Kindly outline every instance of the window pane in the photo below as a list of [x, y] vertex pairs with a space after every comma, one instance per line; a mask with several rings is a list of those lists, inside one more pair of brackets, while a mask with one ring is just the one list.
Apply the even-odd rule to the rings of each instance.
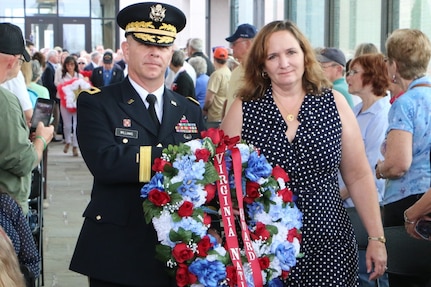
[[115, 0], [91, 0], [91, 17], [98, 18], [107, 17], [114, 18], [116, 17], [115, 8]]
[[89, 15], [89, 1], [87, 0], [59, 0], [59, 16], [78, 17], [88, 17]]
[[346, 55], [346, 59], [350, 59], [352, 57], [357, 46], [362, 43], [372, 43], [377, 46], [380, 51], [381, 49], [380, 45], [381, 33], [381, 0], [356, 0], [346, 1], [340, 0], [335, 7], [335, 23], [340, 23], [335, 27], [334, 40], [335, 46], [339, 47]]
[[411, 28], [418, 29], [425, 33], [429, 37], [431, 37], [431, 19], [430, 15], [431, 11], [431, 0], [400, 0], [400, 7], [403, 7], [399, 11], [399, 23], [397, 23], [399, 28]]
[[106, 19], [102, 20], [94, 19], [92, 21], [92, 50], [99, 45], [103, 45], [106, 50], [106, 48], [115, 49], [115, 34], [116, 24], [115, 19]]
[[264, 11], [265, 11], [264, 19], [264, 23], [268, 23], [273, 21], [276, 20], [284, 19], [285, 15], [284, 0], [268, 0], [266, 1], [265, 2], [265, 7]]
[[[394, 24], [400, 28], [409, 28], [418, 29], [424, 32], [431, 40], [431, 19], [430, 15], [431, 9], [431, 0], [399, 0], [399, 7], [401, 7], [399, 10], [399, 23]], [[430, 61], [428, 70], [431, 75], [431, 63]]]
[[4, 2], [3, 1], [1, 6], [0, 4], [0, 17], [23, 17], [24, 15], [24, 1], [22, 0], [19, 0], [15, 1], [8, 1], [6, 6]]
[[296, 12], [296, 19], [291, 19], [296, 23], [299, 28], [306, 36], [314, 48], [315, 47], [324, 47], [324, 38], [325, 34], [324, 29], [325, 25], [324, 24], [325, 19], [324, 17], [325, 5], [325, 1], [304, 0], [300, 0], [295, 2], [292, 6], [294, 13]]
[[61, 47], [65, 47], [67, 48], [69, 52], [78, 52], [78, 53], [83, 50], [85, 50], [85, 25], [83, 24], [63, 24], [63, 46]]
[[36, 24], [32, 23], [31, 26], [31, 34], [30, 38], [34, 43], [37, 50], [39, 50], [42, 48], [46, 47], [50, 47], [51, 48], [55, 46], [54, 39], [54, 28], [52, 23], [38, 23]]
[[57, 13], [57, 1], [55, 0], [42, 1], [36, 0], [26, 0], [26, 16], [37, 16], [56, 15]]

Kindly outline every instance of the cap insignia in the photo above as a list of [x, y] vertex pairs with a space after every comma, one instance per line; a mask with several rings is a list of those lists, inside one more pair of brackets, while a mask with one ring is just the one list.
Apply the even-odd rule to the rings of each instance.
[[166, 8], [163, 8], [161, 4], [156, 4], [156, 5], [151, 7], [150, 9], [151, 9], [150, 15], [149, 15], [152, 20], [156, 22], [161, 22], [164, 20], [165, 16]]

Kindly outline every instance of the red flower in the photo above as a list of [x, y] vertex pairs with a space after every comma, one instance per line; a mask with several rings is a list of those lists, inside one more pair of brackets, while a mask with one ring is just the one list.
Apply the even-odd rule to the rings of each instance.
[[286, 182], [288, 182], [290, 179], [288, 175], [285, 171], [284, 169], [277, 165], [273, 168], [272, 172], [272, 176], [273, 175], [275, 179], [281, 178]]
[[176, 261], [180, 263], [183, 263], [188, 260], [192, 259], [194, 255], [192, 250], [184, 243], [179, 243], [173, 248], [172, 253], [172, 254]]
[[204, 215], [203, 224], [207, 226], [210, 226], [212, 221], [212, 220], [211, 216], [205, 213]]
[[259, 190], [260, 186], [258, 183], [254, 182], [247, 181], [246, 186], [246, 194], [244, 198], [244, 203], [245, 201], [248, 205], [249, 204], [253, 203], [255, 199], [260, 197], [260, 193]]
[[198, 149], [195, 151], [196, 161], [202, 160], [201, 159], [205, 162], [207, 162], [211, 154], [209, 150], [205, 149]]
[[287, 203], [288, 202], [292, 202], [293, 198], [293, 194], [291, 190], [287, 188], [285, 188], [278, 191], [278, 195], [282, 197], [283, 201], [283, 202]]
[[227, 275], [226, 277], [229, 285], [231, 287], [233, 287], [237, 285], [237, 275], [236, 268], [234, 266], [230, 265], [226, 267], [226, 271]]
[[282, 270], [282, 272], [281, 276], [283, 280], [287, 279], [289, 275], [289, 271]]
[[168, 194], [157, 189], [153, 189], [149, 192], [148, 197], [148, 198], [154, 205], [158, 206], [162, 206], [169, 202], [170, 200], [170, 198]]
[[264, 257], [258, 258], [258, 259], [261, 270], [264, 270], [268, 268], [270, 264], [270, 261], [268, 257], [266, 256], [262, 256]]
[[197, 281], [197, 278], [193, 273], [189, 272], [188, 267], [186, 264], [181, 264], [183, 263], [179, 264], [176, 274], [176, 281], [178, 286], [181, 287], [193, 284]]
[[216, 185], [214, 184], [206, 184], [208, 185], [204, 185], [206, 186], [204, 187], [207, 192], [206, 203], [208, 203], [215, 197], [216, 191]]
[[303, 241], [302, 240], [302, 233], [298, 232], [299, 231], [295, 228], [293, 228], [289, 230], [288, 233], [287, 239], [289, 242], [293, 242], [294, 238], [298, 238], [299, 242]]
[[224, 132], [223, 131], [216, 128], [211, 128], [209, 129], [201, 132], [201, 134], [202, 138], [209, 137], [214, 144], [215, 145], [217, 146], [220, 143], [224, 136]]
[[201, 257], [205, 257], [209, 254], [206, 252], [211, 249], [213, 245], [210, 241], [210, 240], [209, 236], [205, 235], [198, 243], [198, 255]]
[[152, 170], [156, 172], [163, 172], [164, 170], [165, 165], [167, 165], [171, 166], [173, 165], [169, 162], [160, 158], [156, 158], [154, 161], [154, 164], [152, 166]]
[[181, 217], [187, 217], [192, 215], [193, 213], [193, 203], [189, 201], [184, 201], [182, 205], [180, 207], [178, 211], [178, 215]]
[[171, 90], [175, 91], [178, 90], [178, 87], [176, 83], [173, 83], [171, 87]]
[[266, 225], [261, 222], [257, 222], [255, 231], [256, 232], [250, 233], [250, 237], [254, 240], [259, 240], [257, 239], [261, 238], [264, 240], [268, 240], [266, 239], [270, 238], [270, 232], [266, 229]]

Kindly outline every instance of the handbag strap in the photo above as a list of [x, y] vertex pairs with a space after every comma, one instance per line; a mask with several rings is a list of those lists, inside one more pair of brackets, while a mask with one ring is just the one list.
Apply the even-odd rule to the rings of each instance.
[[410, 89], [412, 89], [418, 87], [431, 87], [431, 84], [425, 83], [419, 83], [421, 84], [417, 84], [411, 87]]

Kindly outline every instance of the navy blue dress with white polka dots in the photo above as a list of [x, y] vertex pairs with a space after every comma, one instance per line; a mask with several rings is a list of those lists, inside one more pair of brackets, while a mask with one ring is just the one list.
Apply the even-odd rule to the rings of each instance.
[[0, 193], [0, 225], [12, 241], [14, 248], [17, 254], [19, 263], [28, 267], [36, 279], [40, 272], [40, 263], [41, 259], [30, 228], [28, 220], [23, 213], [22, 209], [12, 197], [5, 193]]
[[297, 264], [291, 271], [285, 286], [338, 286], [343, 287], [358, 286], [357, 279], [357, 249], [353, 229], [339, 194], [337, 174], [341, 157], [341, 123], [332, 92], [329, 90], [322, 95], [306, 95], [298, 115], [299, 126], [292, 142], [288, 141], [285, 132], [288, 127], [272, 98], [272, 89], [268, 88], [262, 99], [247, 102], [243, 102], [243, 116], [242, 137], [245, 141], [258, 147], [272, 165], [279, 165], [287, 171], [291, 180], [288, 185], [298, 197], [297, 202], [298, 207], [303, 213], [303, 240], [301, 244], [301, 251], [305, 256], [298, 260]]

